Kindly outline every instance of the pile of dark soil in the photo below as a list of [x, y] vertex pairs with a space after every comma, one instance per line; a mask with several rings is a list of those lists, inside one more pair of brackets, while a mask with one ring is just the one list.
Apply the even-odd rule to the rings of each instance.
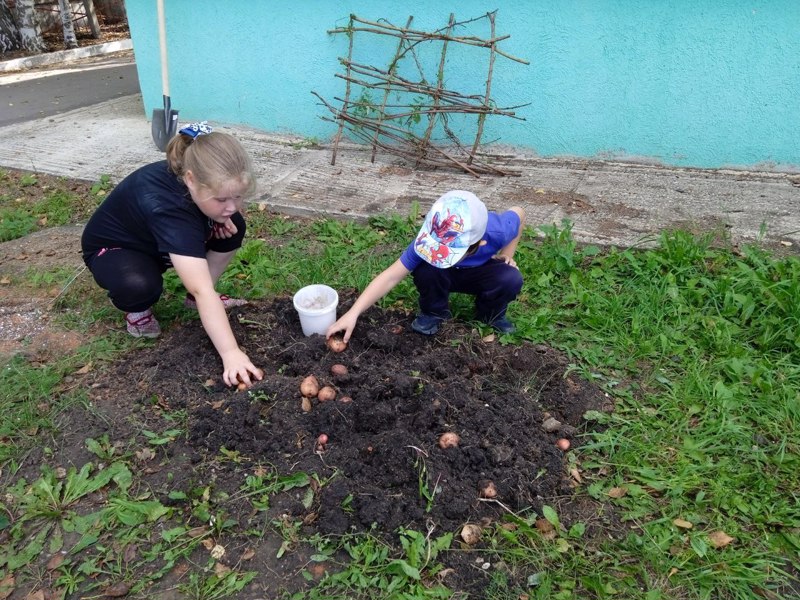
[[[576, 444], [586, 410], [606, 408], [604, 393], [567, 371], [568, 361], [558, 351], [537, 344], [503, 345], [462, 324], [450, 322], [433, 338], [417, 335], [410, 330], [411, 314], [372, 308], [363, 315], [346, 351], [333, 354], [321, 336], [304, 337], [290, 298], [236, 308], [230, 318], [239, 343], [266, 375], [250, 391], [236, 391], [221, 384], [221, 363], [198, 320], [171, 328], [156, 346], [131, 355], [94, 384], [93, 400], [113, 429], [125, 428], [134, 407], [155, 419], [157, 413], [183, 411], [188, 415], [188, 444], [167, 447], [176, 461], [187, 460], [184, 476], [205, 479], [234, 495], [242, 481], [241, 475], [227, 477], [213, 461], [221, 452], [236, 457], [238, 467], [269, 464], [282, 474], [304, 472], [325, 482], [310, 509], [289, 493], [272, 507], [272, 514], [303, 521], [306, 533], [337, 534], [370, 529], [373, 525], [391, 541], [400, 527], [458, 533], [463, 523], [498, 521], [506, 511], [525, 511], [570, 496], [565, 453], [555, 445], [563, 437]], [[313, 398], [310, 412], [301, 408], [300, 382], [310, 374], [338, 391], [336, 400], [323, 402]], [[437, 442], [443, 432], [456, 432], [461, 440], [457, 447], [441, 449]], [[446, 581], [473, 588], [475, 575], [464, 572]], [[482, 498], [479, 490], [490, 480], [498, 491], [495, 498]], [[340, 314], [352, 304], [355, 293], [341, 292]], [[334, 377], [330, 368], [337, 363], [346, 366], [348, 374]], [[324, 448], [316, 442], [320, 433], [329, 436]], [[170, 484], [182, 486], [181, 475]]]

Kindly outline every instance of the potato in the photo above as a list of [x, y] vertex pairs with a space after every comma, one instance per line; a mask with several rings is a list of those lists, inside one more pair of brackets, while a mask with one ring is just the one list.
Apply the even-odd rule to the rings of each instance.
[[557, 440], [556, 445], [559, 449], [563, 451], [567, 451], [570, 447], [570, 445], [571, 445], [569, 440], [565, 438], [560, 438], [562, 439]]
[[340, 337], [336, 336], [332, 336], [326, 340], [327, 345], [330, 350], [336, 353], [339, 353], [345, 350], [348, 344]]
[[479, 491], [480, 497], [490, 499], [496, 497], [498, 493], [495, 485], [492, 481], [488, 480], [484, 480], [479, 483]]
[[438, 444], [442, 449], [456, 447], [460, 444], [460, 438], [457, 433], [451, 432], [445, 432], [439, 437]]
[[323, 446], [328, 443], [328, 435], [324, 433], [323, 433], [318, 436], [317, 441], [319, 445]]
[[348, 370], [346, 366], [341, 364], [335, 364], [331, 366], [331, 374], [335, 377], [343, 377], [348, 374]]
[[469, 545], [475, 545], [480, 541], [482, 534], [482, 529], [478, 524], [467, 523], [462, 528], [460, 535], [464, 542]]
[[247, 384], [243, 382], [240, 382], [237, 386], [237, 391], [246, 391], [248, 388]]
[[310, 375], [303, 379], [300, 385], [300, 391], [303, 396], [307, 398], [312, 398], [317, 396], [320, 388], [319, 383], [317, 379], [314, 375]]
[[317, 397], [320, 402], [325, 402], [334, 400], [336, 397], [336, 391], [333, 387], [329, 386], [325, 386], [319, 390]]
[[348, 403], [352, 402], [352, 398], [350, 396], [346, 395], [339, 397], [339, 401], [343, 403]]

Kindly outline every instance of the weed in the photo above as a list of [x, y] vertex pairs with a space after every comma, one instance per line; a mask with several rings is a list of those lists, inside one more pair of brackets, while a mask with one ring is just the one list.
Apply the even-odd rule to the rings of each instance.
[[256, 576], [256, 572], [239, 573], [232, 571], [221, 575], [210, 573], [199, 574], [194, 572], [189, 574], [188, 581], [179, 585], [178, 589], [190, 600], [226, 600], [233, 597], [238, 593]]
[[410, 447], [415, 454], [414, 465], [418, 475], [418, 491], [420, 498], [425, 500], [426, 506], [426, 512], [430, 512], [433, 507], [434, 500], [437, 493], [441, 492], [441, 487], [438, 485], [439, 481], [434, 482], [433, 488], [431, 488], [425, 459], [427, 455], [422, 449], [415, 447]]
[[[403, 554], [393, 557], [389, 546], [370, 534], [347, 536], [341, 541], [341, 547], [347, 554], [350, 560], [342, 569], [325, 577], [311, 592], [294, 595], [292, 600], [332, 598], [364, 599], [377, 597], [419, 599], [450, 598], [452, 593], [436, 581], [436, 575], [444, 568], [436, 561], [440, 553], [449, 549], [452, 542], [452, 534], [448, 533], [436, 538], [432, 538], [432, 531], [424, 533], [408, 529], [402, 529], [398, 532]], [[311, 557], [318, 562], [332, 561], [337, 548], [328, 544], [320, 544], [317, 555]]]

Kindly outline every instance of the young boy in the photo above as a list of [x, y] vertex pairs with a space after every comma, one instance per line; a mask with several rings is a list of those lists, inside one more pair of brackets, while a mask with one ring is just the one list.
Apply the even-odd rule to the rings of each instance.
[[472, 192], [456, 190], [447, 192], [433, 204], [415, 240], [408, 246], [399, 259], [372, 280], [351, 308], [327, 330], [326, 337], [344, 330], [343, 341], [348, 341], [361, 314], [390, 291], [410, 272], [419, 293], [420, 313], [412, 323], [412, 330], [424, 335], [435, 335], [443, 321], [450, 318], [449, 297], [451, 291], [475, 295], [476, 317], [502, 333], [511, 333], [516, 329], [506, 316], [507, 305], [520, 293], [523, 281], [513, 257], [523, 229], [524, 211], [519, 207], [513, 207], [501, 214], [487, 211], [486, 206]]

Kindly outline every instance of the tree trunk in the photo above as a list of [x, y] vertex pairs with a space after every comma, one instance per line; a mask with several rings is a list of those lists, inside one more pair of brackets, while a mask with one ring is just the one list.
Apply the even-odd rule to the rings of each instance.
[[0, 54], [12, 51], [19, 50], [21, 47], [18, 30], [10, 10], [5, 2], [0, 1]]
[[21, 48], [29, 52], [36, 53], [46, 52], [47, 47], [43, 40], [40, 28], [35, 15], [34, 4], [34, 0], [16, 0], [17, 23], [20, 39]]
[[94, 2], [96, 9], [106, 24], [114, 24], [126, 21], [126, 14], [123, 0], [94, 0]]
[[72, 12], [70, 2], [69, 0], [59, 0], [59, 6], [63, 28], [65, 48], [70, 49], [77, 48], [78, 46], [77, 40], [74, 29]]

